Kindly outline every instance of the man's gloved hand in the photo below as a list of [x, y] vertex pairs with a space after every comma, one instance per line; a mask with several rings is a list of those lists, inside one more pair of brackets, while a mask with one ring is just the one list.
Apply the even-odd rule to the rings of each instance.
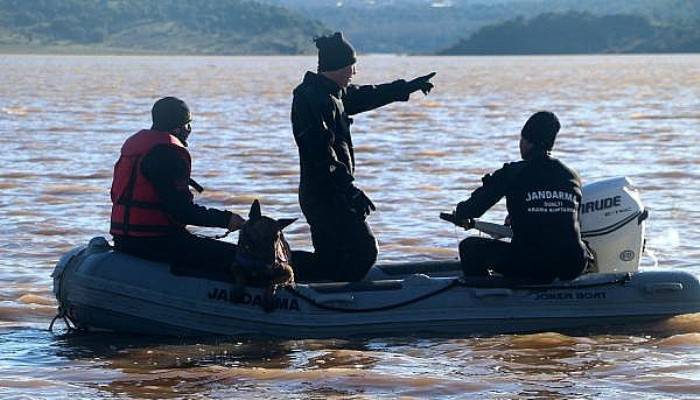
[[414, 79], [406, 83], [410, 94], [418, 90], [422, 91], [425, 96], [431, 91], [434, 86], [430, 81], [436, 74], [436, 72], [431, 72], [431, 73]]
[[472, 218], [466, 216], [466, 202], [462, 202], [458, 204], [458, 205], [455, 211], [452, 216], [454, 220], [452, 221], [455, 225], [460, 226], [466, 229], [466, 230], [474, 228], [475, 224], [475, 220]]
[[470, 219], [466, 214], [467, 210], [467, 203], [468, 202], [465, 201], [458, 203], [454, 215], [455, 218], [458, 223]]
[[375, 205], [363, 191], [356, 187], [352, 186], [348, 194], [348, 201], [352, 211], [363, 218], [363, 219], [370, 215], [371, 212], [376, 210]]
[[234, 232], [241, 228], [245, 223], [247, 221], [239, 215], [235, 213], [232, 213], [232, 215], [229, 221], [227, 228], [230, 232]]

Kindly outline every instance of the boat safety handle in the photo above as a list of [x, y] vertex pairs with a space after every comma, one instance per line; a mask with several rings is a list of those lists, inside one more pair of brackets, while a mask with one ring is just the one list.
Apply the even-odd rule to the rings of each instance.
[[650, 284], [646, 285], [645, 290], [649, 293], [656, 294], [654, 293], [659, 293], [676, 292], [681, 291], [685, 288], [681, 282], [665, 282], [663, 283], [658, 283]]
[[506, 297], [512, 295], [512, 290], [505, 288], [497, 288], [493, 289], [478, 289], [474, 290], [474, 294], [477, 298], [500, 297]]

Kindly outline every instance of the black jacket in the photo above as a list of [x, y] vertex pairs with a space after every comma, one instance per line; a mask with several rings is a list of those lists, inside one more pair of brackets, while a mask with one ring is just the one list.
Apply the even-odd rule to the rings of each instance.
[[152, 183], [162, 202], [164, 210], [174, 219], [180, 223], [186, 225], [227, 228], [232, 212], [200, 206], [194, 203], [192, 195], [184, 184], [178, 184], [182, 182], [188, 182], [190, 178], [187, 165], [180, 155], [167, 146], [155, 146], [141, 161], [141, 170], [144, 176]]
[[579, 209], [581, 202], [581, 181], [579, 175], [560, 161], [547, 155], [543, 155], [530, 160], [505, 164], [502, 168], [482, 178], [483, 185], [472, 193], [469, 199], [460, 203], [457, 208], [457, 218], [462, 219], [479, 217], [505, 195], [513, 232], [512, 244], [519, 261], [535, 268], [554, 268], [561, 272], [559, 278], [570, 279], [580, 274], [588, 259], [588, 252], [580, 236]]
[[307, 72], [301, 84], [294, 90], [291, 117], [294, 136], [299, 149], [301, 174], [299, 194], [301, 206], [308, 219], [314, 215], [328, 211], [332, 212], [347, 205], [344, 198], [352, 186], [355, 164], [354, 152], [350, 128], [353, 121], [349, 116], [380, 107], [395, 101], [408, 101], [410, 92], [404, 79], [387, 84], [358, 86], [352, 84], [346, 89], [342, 89], [335, 83], [322, 75], [311, 72]]

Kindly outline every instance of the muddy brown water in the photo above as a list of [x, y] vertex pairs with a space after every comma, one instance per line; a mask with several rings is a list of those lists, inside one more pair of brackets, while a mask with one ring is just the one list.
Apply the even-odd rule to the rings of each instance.
[[[672, 398], [697, 398], [700, 394], [700, 315], [680, 316], [666, 322], [614, 332], [547, 332], [539, 334], [452, 338], [403, 337], [323, 340], [166, 340], [107, 334], [49, 334], [45, 329], [56, 310], [49, 276], [60, 253], [108, 231], [110, 178], [119, 147], [128, 135], [149, 124], [149, 108], [158, 96], [176, 95], [189, 101], [194, 117], [190, 149], [194, 157], [194, 174], [208, 189], [197, 201], [245, 213], [252, 199], [261, 199], [264, 213], [277, 217], [301, 217], [296, 194], [298, 162], [289, 122], [291, 90], [315, 61], [308, 57], [97, 57], [1, 55], [0, 60], [0, 380], [0, 398], [475, 398]], [[424, 57], [366, 56], [361, 58], [355, 82], [373, 83], [437, 71], [434, 93], [357, 117], [353, 135], [357, 148], [357, 181], [379, 207], [369, 220], [380, 242], [381, 262], [456, 258], [457, 242], [466, 235], [437, 219], [438, 212], [449, 210], [479, 184], [481, 175], [517, 157], [518, 130], [530, 113], [544, 108], [558, 113], [564, 126], [555, 153], [580, 172], [586, 182], [617, 175], [628, 175], [637, 185], [651, 214], [648, 226], [648, 254], [641, 267], [677, 268], [700, 275], [700, 55], [652, 56], [492, 57]], [[309, 232], [302, 218], [290, 227], [287, 235], [294, 248], [309, 248]], [[491, 221], [502, 221], [504, 209], [502, 203], [484, 217]]]

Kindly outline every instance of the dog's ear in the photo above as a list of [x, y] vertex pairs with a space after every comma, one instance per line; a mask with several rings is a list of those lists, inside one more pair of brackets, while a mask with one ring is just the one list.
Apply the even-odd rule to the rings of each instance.
[[261, 217], [262, 216], [261, 211], [260, 202], [256, 199], [252, 202], [251, 208], [249, 214], [249, 220], [255, 220]]
[[277, 222], [277, 226], [280, 231], [281, 231], [288, 226], [297, 220], [297, 218], [284, 218], [282, 219], [278, 219]]

